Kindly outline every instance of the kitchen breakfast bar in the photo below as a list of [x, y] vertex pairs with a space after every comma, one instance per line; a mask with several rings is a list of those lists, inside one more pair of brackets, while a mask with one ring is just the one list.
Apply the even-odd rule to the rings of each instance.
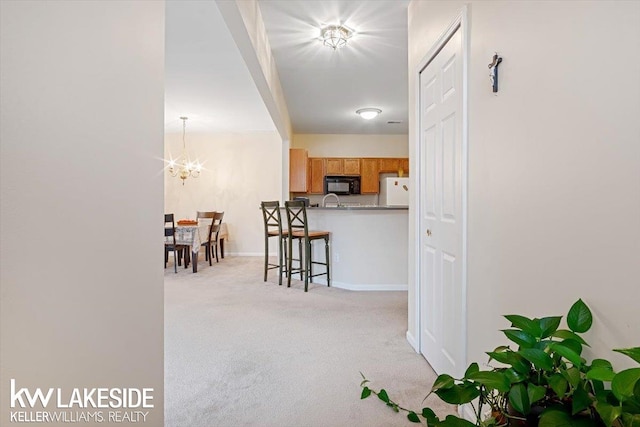
[[[408, 207], [364, 206], [338, 206], [336, 207], [307, 207], [309, 230], [322, 230], [330, 232], [331, 274], [331, 286], [353, 290], [408, 290]], [[313, 260], [323, 260], [324, 252], [323, 242], [315, 242], [313, 249]], [[326, 284], [326, 275], [313, 278], [316, 283]], [[283, 219], [286, 224], [286, 215]]]

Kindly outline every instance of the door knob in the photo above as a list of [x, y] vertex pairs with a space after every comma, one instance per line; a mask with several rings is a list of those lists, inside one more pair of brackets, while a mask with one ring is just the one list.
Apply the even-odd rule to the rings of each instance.
[[426, 234], [429, 238], [430, 237], [432, 233], [430, 229], [428, 229], [426, 230]]

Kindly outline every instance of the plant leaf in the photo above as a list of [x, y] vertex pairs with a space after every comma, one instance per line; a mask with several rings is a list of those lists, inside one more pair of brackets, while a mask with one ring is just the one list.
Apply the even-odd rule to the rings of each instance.
[[578, 368], [572, 367], [570, 368], [560, 372], [569, 383], [573, 387], [577, 387], [580, 382], [580, 371]]
[[568, 382], [563, 375], [559, 374], [555, 374], [546, 379], [549, 385], [557, 396], [561, 398], [566, 394], [568, 386]]
[[606, 426], [611, 426], [616, 419], [620, 416], [622, 412], [622, 408], [618, 405], [614, 406], [607, 402], [603, 401], [596, 401], [595, 406], [596, 411], [600, 416], [604, 422]]
[[541, 335], [540, 325], [535, 321], [526, 317], [519, 315], [505, 315], [504, 317], [511, 322], [513, 327], [518, 328], [532, 336], [537, 337]]
[[464, 375], [464, 378], [466, 378], [471, 374], [479, 371], [480, 370], [478, 364], [474, 362], [468, 367]]
[[593, 368], [593, 367], [586, 373], [586, 378], [590, 380], [605, 381], [609, 382], [613, 380], [615, 373], [611, 368], [603, 367], [599, 367]]
[[489, 362], [491, 362], [491, 360], [495, 360], [501, 363], [508, 364], [510, 364], [510, 354], [513, 353], [510, 350], [506, 351], [502, 351], [486, 352], [487, 355], [489, 355]]
[[581, 355], [583, 349], [581, 344], [579, 342], [572, 339], [567, 339], [562, 341], [562, 344], [574, 351], [576, 354]]
[[527, 360], [531, 362], [536, 368], [549, 371], [553, 369], [553, 362], [551, 358], [547, 353], [542, 350], [533, 348], [526, 348], [518, 351], [518, 353]]
[[570, 427], [572, 426], [570, 414], [559, 409], [553, 409], [547, 410], [542, 413], [540, 419], [538, 426], [541, 427]]
[[590, 310], [586, 304], [580, 299], [571, 306], [567, 318], [567, 324], [572, 331], [579, 333], [583, 333], [587, 331], [591, 328], [592, 322], [592, 314]]
[[390, 403], [390, 400], [386, 391], [387, 390], [381, 389], [378, 394], [379, 399], [383, 401], [388, 404]]
[[635, 361], [639, 363], [640, 363], [640, 347], [633, 347], [635, 348], [620, 349], [616, 349], [612, 350], [615, 351], [619, 353], [624, 354], [631, 358]]
[[419, 423], [421, 422], [419, 417], [418, 416], [415, 412], [409, 412], [407, 416], [408, 420], [415, 423]]
[[509, 368], [504, 371], [505, 376], [506, 376], [511, 384], [513, 384], [524, 381], [527, 377], [527, 374], [523, 373], [521, 373], [512, 368]]
[[633, 396], [634, 396], [634, 388], [640, 377], [640, 368], [632, 368], [620, 372], [616, 374], [611, 383], [611, 388], [613, 393], [618, 400], [623, 401]]
[[450, 375], [446, 374], [442, 374], [437, 377], [431, 389], [432, 392], [435, 392], [437, 390], [450, 388], [454, 386], [455, 382], [455, 380]]
[[468, 384], [453, 385], [455, 386], [445, 389], [440, 389], [434, 392], [440, 399], [448, 403], [456, 405], [457, 404], [462, 404], [469, 403], [480, 395], [480, 393], [477, 386], [473, 384], [467, 383]]
[[434, 411], [430, 408], [423, 408], [422, 411], [422, 415], [426, 420], [428, 425], [434, 425], [440, 422], [439, 418], [436, 415]]
[[439, 423], [437, 427], [476, 427], [476, 425], [464, 419], [462, 419], [453, 415], [448, 415], [445, 420]]
[[604, 382], [597, 380], [593, 379], [595, 380], [591, 380], [591, 385], [593, 390], [593, 394], [597, 396], [605, 392]]
[[607, 368], [611, 370], [613, 370], [613, 366], [612, 366], [611, 362], [605, 359], [594, 359], [591, 364], [591, 368]]
[[363, 387], [361, 395], [361, 399], [364, 399], [370, 396], [371, 394], [371, 390], [367, 387]]
[[521, 356], [515, 352], [508, 350], [509, 351], [495, 352], [490, 352], [486, 353], [492, 358], [502, 363], [510, 365], [517, 371], [522, 374], [528, 374], [530, 370], [530, 363], [525, 359]]
[[587, 342], [584, 339], [574, 332], [567, 330], [561, 329], [563, 330], [558, 330], [551, 335], [553, 337], [559, 338], [564, 340], [567, 339], [572, 339], [579, 342], [583, 345], [589, 346]]
[[532, 335], [524, 331], [514, 329], [501, 330], [507, 337], [509, 339], [517, 344], [521, 347], [525, 348], [529, 348], [533, 347], [536, 343], [536, 338]]
[[621, 419], [622, 417], [623, 422], [621, 423], [626, 427], [640, 427], [640, 414], [629, 414], [623, 413]]
[[575, 389], [573, 394], [572, 405], [572, 415], [575, 415], [589, 407], [593, 400], [583, 388], [579, 387]]
[[547, 317], [540, 319], [539, 323], [541, 331], [539, 338], [545, 338], [550, 336], [555, 333], [560, 324], [562, 317], [560, 316], [555, 316], [551, 317]]
[[533, 404], [538, 401], [544, 398], [546, 394], [546, 388], [543, 386], [541, 386], [530, 383], [527, 387], [527, 392], [530, 404]]
[[568, 347], [562, 343], [552, 343], [548, 346], [552, 351], [558, 354], [563, 357], [569, 361], [575, 366], [580, 367], [582, 364], [582, 360], [579, 354], [578, 354], [572, 349]]
[[509, 397], [509, 402], [513, 407], [517, 411], [526, 416], [530, 411], [530, 404], [526, 387], [520, 383], [518, 384], [514, 384], [509, 392], [508, 399]]
[[500, 392], [505, 392], [509, 391], [510, 385], [509, 379], [503, 373], [494, 371], [479, 371], [469, 375], [468, 379], [479, 383], [484, 385], [486, 388], [498, 390]]

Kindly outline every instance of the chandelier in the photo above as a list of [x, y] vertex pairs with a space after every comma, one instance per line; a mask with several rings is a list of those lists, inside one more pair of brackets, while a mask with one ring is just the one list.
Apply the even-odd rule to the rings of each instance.
[[186, 131], [186, 121], [189, 117], [179, 117], [183, 122], [183, 138], [182, 136], [183, 145], [182, 154], [176, 159], [169, 159], [168, 169], [169, 173], [172, 177], [179, 177], [182, 181], [182, 185], [184, 185], [185, 180], [190, 177], [194, 178], [198, 178], [202, 169], [202, 166], [198, 160], [192, 161], [188, 156], [186, 148], [186, 141], [185, 137]]
[[338, 48], [343, 47], [347, 44], [347, 40], [353, 35], [353, 31], [343, 26], [339, 25], [333, 25], [325, 27], [321, 31], [321, 39], [324, 45], [332, 48], [335, 50]]

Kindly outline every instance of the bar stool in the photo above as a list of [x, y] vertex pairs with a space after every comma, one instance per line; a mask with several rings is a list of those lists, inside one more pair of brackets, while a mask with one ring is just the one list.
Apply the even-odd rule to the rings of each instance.
[[[288, 282], [286, 286], [290, 287], [291, 279], [291, 275], [296, 272], [304, 273], [305, 291], [308, 292], [308, 283], [314, 277], [327, 274], [327, 285], [330, 286], [330, 261], [329, 242], [330, 232], [326, 231], [309, 231], [308, 226], [305, 201], [286, 201], [285, 204], [289, 231], [287, 240], [288, 244], [289, 257], [287, 261]], [[312, 242], [319, 239], [323, 239], [325, 243], [325, 262], [313, 261], [312, 256]], [[299, 268], [294, 269], [292, 265], [292, 245], [294, 239], [298, 239], [302, 244], [304, 248], [304, 253], [300, 252]], [[312, 268], [314, 264], [324, 265], [327, 270], [323, 273], [313, 274]]]
[[[283, 230], [280, 209], [279, 201], [262, 201], [261, 206], [263, 215], [265, 234], [265, 252], [264, 279], [266, 283], [268, 270], [278, 268], [279, 278], [279, 285], [282, 285], [282, 275], [283, 271], [286, 267], [285, 263], [287, 258], [285, 240], [288, 234], [288, 230]], [[269, 237], [278, 237], [278, 264], [269, 263]]]

